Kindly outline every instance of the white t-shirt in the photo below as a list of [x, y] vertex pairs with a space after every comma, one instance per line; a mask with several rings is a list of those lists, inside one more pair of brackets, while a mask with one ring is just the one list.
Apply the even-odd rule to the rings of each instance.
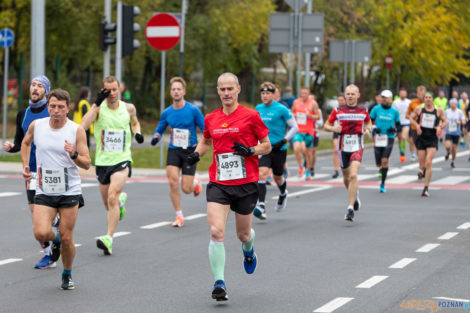
[[396, 108], [399, 112], [400, 120], [400, 124], [403, 125], [410, 125], [410, 123], [409, 119], [406, 118], [406, 113], [408, 109], [409, 105], [411, 101], [410, 99], [406, 98], [403, 100], [400, 98], [397, 99], [392, 102], [392, 106]]
[[[459, 108], [454, 111], [450, 108], [445, 111], [445, 116], [447, 121], [446, 134], [453, 135], [460, 135], [461, 125], [462, 121], [466, 119], [463, 113]], [[460, 124], [455, 123], [460, 120]]]

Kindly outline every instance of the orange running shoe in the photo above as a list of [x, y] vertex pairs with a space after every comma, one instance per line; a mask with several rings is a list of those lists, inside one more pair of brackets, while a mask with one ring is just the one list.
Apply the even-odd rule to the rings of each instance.
[[199, 196], [202, 192], [203, 188], [202, 189], [202, 184], [200, 183], [200, 179], [198, 174], [196, 174], [194, 180], [195, 184], [196, 182], [196, 186], [193, 192], [194, 197], [195, 197]]
[[405, 163], [406, 159], [405, 155], [400, 155], [400, 161], [401, 163]]
[[173, 227], [182, 227], [184, 224], [184, 218], [182, 216], [178, 215], [179, 216], [176, 216], [175, 220], [172, 224]]
[[298, 173], [298, 177], [301, 178], [303, 177], [304, 170], [303, 166], [299, 166]]

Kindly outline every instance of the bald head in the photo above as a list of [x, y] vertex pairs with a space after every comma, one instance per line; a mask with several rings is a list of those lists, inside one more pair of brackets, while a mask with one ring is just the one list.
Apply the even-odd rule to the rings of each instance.
[[218, 78], [217, 82], [218, 86], [223, 79], [224, 81], [230, 79], [234, 81], [237, 87], [238, 85], [239, 87], [239, 81], [237, 76], [232, 73], [228, 72], [221, 74]]

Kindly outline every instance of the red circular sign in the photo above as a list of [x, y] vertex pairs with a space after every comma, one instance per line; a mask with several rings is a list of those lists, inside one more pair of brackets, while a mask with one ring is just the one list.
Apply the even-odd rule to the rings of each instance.
[[393, 58], [391, 54], [388, 54], [385, 58], [385, 63], [387, 68], [390, 69], [391, 69], [393, 62]]
[[172, 48], [176, 45], [180, 38], [181, 33], [181, 29], [179, 24], [175, 17], [170, 14], [164, 13], [160, 13], [153, 16], [148, 22], [146, 26], [145, 32], [146, 38], [149, 44], [156, 49], [163, 51], [168, 50]]

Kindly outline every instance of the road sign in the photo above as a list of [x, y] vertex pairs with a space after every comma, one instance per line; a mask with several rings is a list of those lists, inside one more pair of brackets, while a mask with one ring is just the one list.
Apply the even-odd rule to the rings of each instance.
[[385, 63], [387, 68], [390, 69], [392, 68], [393, 62], [393, 58], [391, 54], [388, 54], [385, 58]]
[[0, 31], [0, 47], [5, 48], [7, 48], [11, 46], [14, 41], [14, 34], [12, 30], [7, 28], [5, 28]]
[[[361, 40], [363, 41], [354, 40], [354, 44], [352, 44], [353, 41], [339, 40], [331, 40], [329, 43], [329, 50], [330, 62], [351, 62], [352, 57], [354, 56], [354, 62], [368, 63], [371, 59], [371, 40]], [[354, 51], [352, 51], [353, 45], [354, 47]]]
[[181, 34], [181, 30], [180, 25], [176, 19], [170, 14], [164, 13], [160, 13], [153, 16], [148, 22], [146, 26], [145, 33], [147, 40], [151, 46], [158, 50], [165, 51], [170, 49], [174, 47], [178, 42], [180, 38]]
[[296, 4], [297, 6], [297, 10], [299, 10], [299, 11], [307, 4], [308, 0], [285, 0], [285, 1], [294, 11], [296, 8]]
[[323, 42], [324, 34], [323, 36], [324, 14], [302, 14], [301, 20], [302, 26], [301, 34], [302, 38], [302, 53], [314, 53], [318, 54], [323, 52]]

